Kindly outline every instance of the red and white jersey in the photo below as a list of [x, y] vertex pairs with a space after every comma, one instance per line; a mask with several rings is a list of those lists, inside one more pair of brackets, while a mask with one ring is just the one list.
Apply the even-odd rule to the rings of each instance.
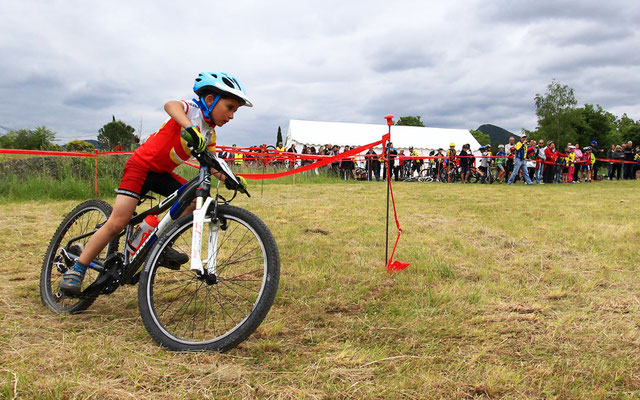
[[[133, 153], [132, 158], [148, 166], [150, 170], [162, 173], [172, 171], [179, 165], [188, 160], [192, 156], [186, 142], [181, 136], [182, 127], [170, 117], [162, 126], [159, 130], [151, 134], [147, 140], [138, 148]], [[216, 136], [214, 129], [205, 122], [203, 118], [203, 113], [195, 102], [182, 100], [185, 112], [191, 123], [199, 128], [201, 133], [208, 143], [207, 149], [211, 152], [215, 154]]]

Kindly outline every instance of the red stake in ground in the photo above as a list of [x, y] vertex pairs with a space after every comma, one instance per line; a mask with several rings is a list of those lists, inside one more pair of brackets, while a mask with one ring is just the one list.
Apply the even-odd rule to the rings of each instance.
[[[386, 149], [386, 141], [390, 142], [391, 127], [393, 124], [394, 115], [388, 115], [384, 117], [387, 121], [387, 124], [389, 128], [388, 134], [383, 137], [383, 151], [387, 174], [387, 202], [386, 225], [386, 235], [385, 258], [386, 265], [388, 273], [396, 272], [404, 269], [410, 265], [408, 262], [393, 261], [393, 257], [395, 253], [400, 236], [402, 232], [397, 215], [396, 207], [391, 184], [391, 179], [389, 159]], [[388, 241], [389, 219], [389, 196], [390, 194], [393, 206], [395, 220], [398, 231], [397, 237], [390, 257], [387, 260], [388, 252]]]

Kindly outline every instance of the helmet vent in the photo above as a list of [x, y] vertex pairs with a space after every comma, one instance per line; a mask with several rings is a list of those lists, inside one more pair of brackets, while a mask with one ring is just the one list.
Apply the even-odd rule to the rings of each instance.
[[228, 86], [232, 88], [236, 88], [235, 87], [232, 81], [225, 77], [222, 77], [222, 81]]

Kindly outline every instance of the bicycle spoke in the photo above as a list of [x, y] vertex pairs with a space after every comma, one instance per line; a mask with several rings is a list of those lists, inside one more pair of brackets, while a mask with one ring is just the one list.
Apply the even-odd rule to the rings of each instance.
[[[228, 266], [232, 265], [236, 265], [241, 263], [245, 263], [246, 261], [257, 260], [263, 260], [263, 257], [257, 256], [249, 258], [247, 258], [241, 259], [243, 258], [238, 257], [237, 256], [238, 260], [230, 261], [226, 261], [217, 264], [217, 271], [220, 272], [224, 271]], [[245, 253], [248, 254], [250, 253]]]
[[[253, 300], [251, 300], [248, 298], [244, 296], [236, 290], [230, 285], [224, 281], [219, 282], [223, 284], [223, 285], [237, 295], [235, 296], [238, 297], [239, 297], [246, 301], [247, 303], [252, 304], [253, 304]], [[241, 285], [237, 285], [235, 286], [239, 286]]]
[[229, 232], [227, 227], [227, 230], [223, 231], [224, 233], [222, 240], [218, 244], [217, 250], [219, 250], [225, 243], [228, 239], [228, 238], [232, 237], [235, 230], [237, 230], [240, 225], [236, 223], [231, 232]]
[[164, 314], [175, 300], [179, 299], [179, 298], [183, 297], [183, 293], [185, 292], [192, 282], [188, 282], [187, 284], [183, 286], [179, 293], [165, 308], [159, 315], [160, 316], [164, 315]]

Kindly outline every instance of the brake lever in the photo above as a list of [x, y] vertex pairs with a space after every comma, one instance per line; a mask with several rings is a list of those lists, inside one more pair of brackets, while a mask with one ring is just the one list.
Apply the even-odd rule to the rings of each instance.
[[[215, 156], [211, 157], [207, 157], [204, 152], [200, 153], [196, 153], [196, 152], [192, 150], [192, 154], [199, 161], [201, 165], [206, 165], [210, 167], [215, 169], [227, 178], [232, 179], [237, 182], [239, 181], [234, 177], [232, 178], [227, 172], [223, 166], [216, 160]], [[239, 192], [245, 194], [250, 198], [251, 196], [245, 187], [238, 186], [235, 190]], [[229, 170], [229, 172], [233, 172]], [[208, 165], [213, 164], [215, 165]]]

